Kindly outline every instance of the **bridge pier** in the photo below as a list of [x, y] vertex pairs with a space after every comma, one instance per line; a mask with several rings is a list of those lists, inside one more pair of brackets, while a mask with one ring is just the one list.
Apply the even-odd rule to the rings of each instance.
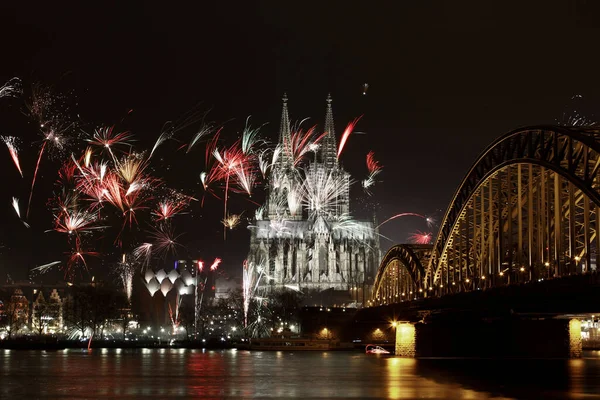
[[577, 319], [571, 319], [568, 326], [569, 348], [569, 358], [582, 358], [582, 346], [581, 325], [581, 321]]
[[507, 318], [494, 320], [472, 319], [437, 321], [425, 324], [398, 323], [396, 327], [396, 355], [403, 357], [482, 357], [549, 358], [580, 358], [582, 354], [581, 323], [578, 319], [541, 319]]
[[401, 357], [414, 358], [416, 355], [416, 338], [417, 334], [415, 324], [408, 322], [397, 322], [395, 326], [396, 331], [395, 338], [395, 355]]

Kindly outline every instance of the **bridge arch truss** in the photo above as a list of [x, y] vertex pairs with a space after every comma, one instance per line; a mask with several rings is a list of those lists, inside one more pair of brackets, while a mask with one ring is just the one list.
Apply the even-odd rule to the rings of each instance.
[[587, 272], [597, 269], [598, 252], [600, 248], [600, 174], [600, 129], [538, 126], [515, 130], [499, 138], [485, 150], [470, 170], [457, 190], [443, 219], [420, 285], [427, 295], [441, 295], [463, 291], [480, 290], [500, 285], [525, 282]]
[[431, 251], [431, 245], [421, 245], [399, 244], [390, 248], [383, 258], [378, 271], [374, 284], [371, 298], [370, 305], [381, 305], [395, 303], [422, 297], [424, 288], [423, 287], [425, 272], [423, 261], [427, 260]]

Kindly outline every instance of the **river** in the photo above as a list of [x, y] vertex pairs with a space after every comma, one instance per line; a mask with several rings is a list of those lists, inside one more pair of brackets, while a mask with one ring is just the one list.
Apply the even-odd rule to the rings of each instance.
[[256, 352], [229, 350], [212, 351], [177, 349], [95, 349], [91, 350], [69, 349], [55, 352], [36, 351], [0, 350], [0, 399], [41, 398], [61, 399], [98, 398], [124, 399], [155, 398], [312, 398], [471, 399], [506, 398], [531, 399], [600, 397], [600, 352], [586, 352], [582, 360], [504, 360], [458, 359], [406, 359], [390, 356], [366, 355], [359, 352]]

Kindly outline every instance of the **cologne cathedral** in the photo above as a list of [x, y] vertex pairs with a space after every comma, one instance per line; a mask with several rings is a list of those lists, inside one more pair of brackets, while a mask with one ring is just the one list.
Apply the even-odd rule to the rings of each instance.
[[328, 95], [323, 134], [311, 153], [302, 160], [302, 165], [295, 165], [292, 146], [298, 139], [292, 131], [288, 111], [287, 98], [284, 94], [278, 148], [278, 157], [273, 161], [268, 178], [266, 204], [257, 211], [255, 222], [250, 226], [251, 233], [250, 252], [247, 260], [264, 273], [258, 284], [259, 288], [268, 290], [288, 288], [312, 295], [330, 290], [336, 293], [335, 297], [327, 296], [331, 303], [362, 303], [368, 298], [380, 258], [379, 235], [373, 221], [358, 221], [352, 217], [350, 207], [350, 193], [351, 177], [339, 163], [338, 158], [331, 97]]

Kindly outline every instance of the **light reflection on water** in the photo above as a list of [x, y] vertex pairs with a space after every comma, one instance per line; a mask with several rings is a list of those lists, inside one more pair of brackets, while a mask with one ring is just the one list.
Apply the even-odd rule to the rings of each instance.
[[406, 359], [349, 352], [316, 353], [310, 352], [267, 352], [184, 350], [179, 349], [141, 350], [123, 349], [86, 351], [72, 349], [56, 352], [0, 350], [0, 398], [180, 398], [192, 397], [213, 398], [233, 397], [242, 398], [260, 397], [283, 398], [386, 398], [397, 399], [430, 398], [466, 399], [507, 398], [578, 398], [600, 394], [600, 352], [588, 353], [581, 360], [516, 360]]

